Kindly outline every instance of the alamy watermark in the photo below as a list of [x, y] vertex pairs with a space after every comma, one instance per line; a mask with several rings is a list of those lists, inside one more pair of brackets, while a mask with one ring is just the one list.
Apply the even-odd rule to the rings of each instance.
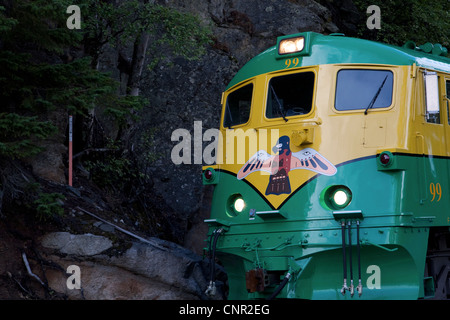
[[279, 138], [279, 129], [250, 129], [244, 130], [240, 128], [228, 130], [224, 134], [218, 129], [214, 128], [203, 130], [202, 121], [194, 121], [193, 133], [187, 129], [180, 128], [173, 131], [171, 137], [171, 141], [178, 143], [171, 149], [171, 159], [173, 163], [177, 165], [182, 164], [243, 164], [259, 150], [270, 150], [277, 142]]
[[81, 289], [81, 270], [79, 266], [75, 265], [71, 265], [67, 267], [66, 273], [71, 275], [67, 278], [66, 285], [69, 290], [77, 289]]
[[381, 289], [381, 270], [379, 266], [377, 265], [371, 265], [367, 267], [366, 273], [371, 274], [367, 279], [366, 284], [368, 289]]
[[368, 18], [366, 22], [366, 24], [367, 28], [371, 30], [376, 29], [381, 29], [381, 11], [379, 6], [375, 5], [370, 5], [367, 9], [367, 14], [371, 14]]
[[[381, 29], [381, 11], [379, 6], [375, 5], [370, 5], [365, 12], [370, 15], [366, 22], [367, 29]], [[79, 5], [71, 5], [67, 7], [66, 13], [71, 14], [68, 18], [66, 24], [68, 29], [81, 29], [81, 11]]]
[[77, 5], [71, 5], [67, 7], [66, 13], [71, 14], [68, 18], [66, 22], [66, 25], [68, 29], [81, 29], [81, 11], [79, 6]]
[[[67, 268], [66, 273], [71, 275], [66, 279], [66, 285], [69, 290], [81, 289], [81, 268], [77, 265], [69, 265]], [[377, 265], [369, 265], [365, 273], [370, 274], [367, 279], [366, 282], [367, 289], [371, 290], [376, 289], [381, 289], [381, 268]]]

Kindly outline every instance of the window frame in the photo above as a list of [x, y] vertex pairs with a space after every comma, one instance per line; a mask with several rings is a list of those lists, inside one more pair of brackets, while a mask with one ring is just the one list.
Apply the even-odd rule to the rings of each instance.
[[[249, 124], [252, 118], [253, 109], [255, 97], [255, 87], [256, 89], [255, 79], [251, 79], [251, 80], [246, 81], [239, 84], [229, 90], [224, 92], [222, 106], [222, 113], [221, 117], [220, 126], [223, 129], [233, 129], [243, 127]], [[250, 110], [248, 119], [245, 123], [237, 124], [238, 125], [225, 126], [225, 122], [226, 108], [229, 96], [233, 93], [240, 89], [241, 89], [248, 85], [252, 85], [253, 86], [252, 91], [252, 93], [250, 105]]]
[[[423, 100], [424, 108], [424, 113], [425, 123], [438, 125], [443, 124], [442, 113], [443, 115], [442, 105], [442, 101], [443, 96], [441, 93], [441, 81], [442, 79], [438, 72], [424, 69], [422, 73], [422, 83], [424, 102]], [[434, 97], [437, 103], [437, 112], [430, 111], [430, 106], [428, 105], [429, 99], [429, 93], [428, 89], [435, 89], [438, 91], [433, 93], [433, 97]], [[435, 76], [436, 83], [432, 84], [436, 87], [428, 87], [426, 76]], [[438, 115], [439, 122], [429, 121], [435, 117], [435, 113]]]
[[364, 114], [365, 108], [345, 110], [340, 110], [336, 109], [337, 86], [338, 84], [338, 72], [345, 70], [358, 70], [381, 71], [387, 71], [391, 72], [393, 77], [392, 90], [392, 96], [391, 103], [389, 106], [381, 108], [373, 108], [369, 109], [368, 113], [379, 112], [389, 111], [395, 107], [396, 103], [396, 98], [397, 74], [395, 69], [391, 66], [379, 65], [375, 66], [361, 65], [351, 65], [347, 66], [340, 67], [336, 70], [334, 78], [334, 86], [332, 86], [333, 91], [332, 100], [330, 103], [332, 109], [335, 113], [340, 114], [354, 113], [358, 114], [363, 112]]
[[269, 84], [272, 79], [278, 77], [285, 76], [302, 73], [309, 72], [313, 73], [314, 75], [313, 91], [311, 105], [311, 109], [308, 113], [296, 115], [286, 116], [286, 118], [288, 121], [292, 119], [297, 119], [306, 118], [311, 116], [315, 110], [317, 89], [318, 73], [316, 68], [309, 67], [305, 68], [300, 68], [288, 71], [287, 73], [285, 70], [271, 73], [266, 76], [266, 80], [263, 105], [264, 107], [262, 114], [264, 122], [279, 122], [286, 123], [282, 116], [273, 118], [266, 117], [270, 89]]

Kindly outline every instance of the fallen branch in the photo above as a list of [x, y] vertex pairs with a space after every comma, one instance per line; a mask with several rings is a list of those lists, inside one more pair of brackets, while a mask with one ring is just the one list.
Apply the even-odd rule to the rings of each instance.
[[27, 270], [28, 274], [36, 279], [40, 284], [46, 288], [47, 288], [47, 286], [37, 275], [32, 272], [28, 261], [25, 253], [22, 253], [22, 258]]
[[112, 226], [118, 230], [139, 240], [152, 246], [164, 251], [167, 251], [167, 249], [161, 246], [154, 241], [149, 240], [141, 237], [110, 222], [101, 218], [94, 214], [78, 206], [75, 208], [101, 221]]

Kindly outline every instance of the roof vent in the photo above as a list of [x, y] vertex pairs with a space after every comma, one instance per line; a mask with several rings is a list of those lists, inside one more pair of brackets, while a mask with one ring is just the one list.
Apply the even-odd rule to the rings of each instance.
[[447, 56], [448, 52], [447, 48], [442, 46], [443, 45], [436, 43], [438, 44], [434, 44], [434, 46], [432, 50], [432, 54], [439, 56]]
[[403, 46], [405, 48], [420, 51], [438, 56], [447, 56], [448, 52], [447, 48], [442, 46], [442, 45], [437, 43], [433, 45], [432, 43], [428, 42], [422, 45], [418, 46], [416, 46], [415, 42], [411, 41], [407, 41]]

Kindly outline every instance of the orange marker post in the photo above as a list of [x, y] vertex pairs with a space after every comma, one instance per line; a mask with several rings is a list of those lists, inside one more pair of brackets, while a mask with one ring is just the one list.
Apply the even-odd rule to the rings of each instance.
[[68, 177], [69, 175], [68, 182], [69, 186], [72, 186], [72, 179], [73, 161], [73, 148], [72, 144], [73, 142], [72, 135], [73, 123], [73, 119], [71, 115], [69, 117], [69, 168]]

